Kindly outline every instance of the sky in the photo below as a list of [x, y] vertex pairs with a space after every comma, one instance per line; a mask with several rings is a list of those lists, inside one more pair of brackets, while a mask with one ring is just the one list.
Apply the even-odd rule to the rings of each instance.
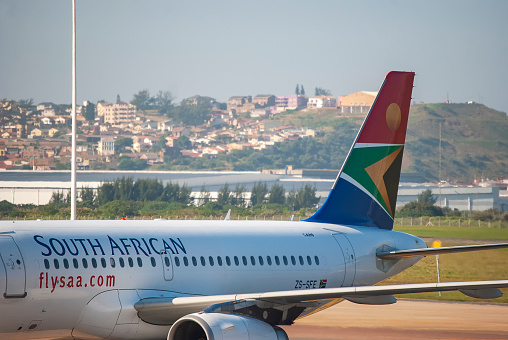
[[[415, 71], [416, 75], [413, 96], [415, 102], [479, 102], [498, 110], [508, 112], [508, 0], [413, 1], [393, 0], [360, 1], [320, 0], [305, 1], [259, 0], [254, 1], [222, 0], [209, 1], [137, 0], [77, 0], [77, 102], [105, 100], [114, 103], [118, 93], [123, 101], [130, 101], [135, 93], [147, 88], [153, 96], [160, 90], [172, 92], [177, 102], [194, 95], [210, 96], [224, 102], [231, 96], [267, 94], [293, 95], [297, 84], [303, 84], [307, 95], [313, 95], [315, 87], [328, 88], [335, 97], [359, 91], [377, 91], [389, 70]], [[19, 100], [32, 98], [35, 103], [46, 101], [69, 105], [72, 100], [72, 0], [0, 0], [0, 98]]]

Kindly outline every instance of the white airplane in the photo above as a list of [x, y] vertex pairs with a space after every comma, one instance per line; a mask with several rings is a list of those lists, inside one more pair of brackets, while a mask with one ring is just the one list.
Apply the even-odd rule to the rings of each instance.
[[394, 294], [456, 290], [473, 297], [490, 298], [502, 296], [499, 288], [508, 287], [508, 280], [374, 286], [379, 282], [409, 268], [425, 255], [508, 247], [504, 244], [458, 247], [429, 248], [417, 237], [392, 230], [394, 212], [414, 76], [413, 72], [389, 72], [381, 90], [357, 137], [325, 203], [312, 217], [300, 222], [216, 221], [0, 221], [0, 293], [0, 339], [72, 338], [79, 339], [168, 339], [172, 340], [273, 339], [288, 339], [286, 333], [276, 325], [290, 325], [297, 319], [324, 309], [343, 300], [366, 304], [389, 304], [395, 302]]

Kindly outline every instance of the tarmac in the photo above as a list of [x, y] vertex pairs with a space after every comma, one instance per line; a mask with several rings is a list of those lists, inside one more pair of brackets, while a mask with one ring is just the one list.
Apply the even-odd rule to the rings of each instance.
[[282, 327], [287, 333], [291, 340], [326, 340], [330, 339], [345, 340], [352, 340], [425, 339], [508, 339], [508, 304], [492, 304], [411, 300], [399, 300], [393, 305], [360, 305], [346, 301], [320, 312], [298, 320], [294, 325]]

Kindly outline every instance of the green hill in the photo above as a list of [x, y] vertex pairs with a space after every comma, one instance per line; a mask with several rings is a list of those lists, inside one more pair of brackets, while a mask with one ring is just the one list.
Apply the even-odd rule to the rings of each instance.
[[[440, 124], [442, 127], [442, 172], [441, 179], [456, 182], [471, 183], [476, 178], [495, 178], [508, 176], [508, 117], [505, 113], [494, 110], [480, 104], [439, 104], [416, 104], [411, 107], [407, 138], [406, 151], [404, 155], [403, 172], [413, 172], [421, 174], [429, 181], [437, 181], [439, 176], [439, 144]], [[324, 132], [327, 137], [336, 133], [338, 126], [355, 124], [358, 129], [366, 114], [343, 115], [337, 110], [303, 110], [284, 113], [274, 118], [286, 124], [290, 123], [298, 126], [313, 127]], [[351, 141], [344, 138], [340, 141], [349, 147]], [[346, 156], [341, 154], [341, 158]], [[326, 145], [326, 136], [324, 140]]]
[[442, 128], [442, 172], [441, 179], [446, 180], [469, 183], [475, 179], [505, 177], [508, 173], [508, 117], [505, 113], [494, 110], [480, 104], [418, 104], [411, 107], [407, 138], [407, 146], [402, 170], [421, 173], [429, 180], [438, 180], [439, 172], [439, 136], [440, 124]]

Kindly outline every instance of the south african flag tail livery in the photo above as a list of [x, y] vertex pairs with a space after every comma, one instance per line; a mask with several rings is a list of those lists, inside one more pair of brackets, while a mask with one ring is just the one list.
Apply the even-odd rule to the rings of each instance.
[[318, 211], [306, 221], [346, 225], [374, 227], [391, 230], [393, 226], [399, 180], [414, 77], [414, 72], [406, 72], [392, 71], [386, 75], [383, 85], [352, 146], [327, 199]]

